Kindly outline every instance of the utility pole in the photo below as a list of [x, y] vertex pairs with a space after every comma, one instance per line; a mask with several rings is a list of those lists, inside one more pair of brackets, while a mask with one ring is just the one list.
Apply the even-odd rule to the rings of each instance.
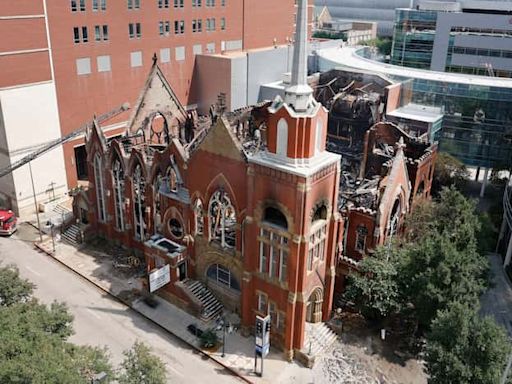
[[28, 163], [29, 166], [30, 176], [32, 188], [34, 200], [36, 214], [37, 220], [37, 224], [40, 240], [41, 244], [43, 240], [42, 235], [40, 221], [39, 216], [39, 212], [36, 194], [35, 190], [31, 164], [30, 160]]

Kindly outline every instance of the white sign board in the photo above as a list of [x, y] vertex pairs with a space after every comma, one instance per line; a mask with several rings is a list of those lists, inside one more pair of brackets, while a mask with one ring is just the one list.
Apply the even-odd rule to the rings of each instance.
[[165, 266], [159, 269], [151, 271], [149, 274], [149, 284], [150, 292], [154, 292], [165, 285], [170, 282], [170, 267], [167, 263]]

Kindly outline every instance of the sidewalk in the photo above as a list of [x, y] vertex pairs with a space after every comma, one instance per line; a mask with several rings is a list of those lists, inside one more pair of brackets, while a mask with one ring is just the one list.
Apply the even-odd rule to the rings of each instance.
[[[108, 293], [116, 297], [131, 308], [167, 330], [195, 349], [200, 349], [197, 338], [186, 329], [189, 324], [196, 324], [203, 326], [202, 322], [193, 316], [160, 298], [156, 297], [159, 304], [156, 308], [152, 308], [145, 304], [141, 297], [133, 293], [141, 290], [141, 282], [135, 278], [123, 278], [112, 273], [112, 263], [109, 257], [97, 255], [92, 255], [67, 244], [59, 242], [56, 246], [55, 259]], [[222, 348], [214, 352], [203, 352], [223, 366], [233, 371], [246, 382], [257, 383], [315, 383], [312, 370], [303, 367], [294, 362], [290, 363], [283, 359], [282, 351], [271, 350], [264, 363], [264, 374], [262, 378], [254, 374], [254, 342], [252, 337], [244, 338], [238, 331], [231, 334], [226, 334], [226, 340], [225, 357], [221, 357]], [[47, 239], [40, 248], [44, 249], [51, 256], [51, 240]], [[258, 372], [262, 361], [258, 358]]]

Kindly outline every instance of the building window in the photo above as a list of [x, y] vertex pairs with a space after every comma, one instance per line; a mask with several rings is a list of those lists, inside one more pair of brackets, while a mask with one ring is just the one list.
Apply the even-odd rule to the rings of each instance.
[[184, 8], [184, 0], [174, 0], [174, 8]]
[[235, 248], [236, 228], [236, 216], [234, 208], [226, 192], [222, 190], [217, 190], [212, 196], [210, 200], [208, 212], [209, 214], [209, 219], [210, 241], [218, 243], [223, 247], [230, 248]]
[[206, 0], [206, 7], [214, 7], [215, 5], [215, 0]]
[[168, 183], [169, 191], [175, 194], [178, 190], [178, 180], [176, 172], [172, 167], [169, 167], [166, 172], [166, 178]]
[[274, 302], [270, 301], [269, 303], [268, 310], [268, 314], [270, 315], [272, 328], [277, 331], [283, 331], [284, 329], [284, 322], [285, 316], [284, 312], [278, 310], [278, 305]]
[[161, 63], [166, 63], [170, 62], [170, 49], [168, 48], [162, 48], [164, 49], [160, 49], [160, 59]]
[[74, 27], [73, 30], [73, 37], [74, 43], [87, 43], [88, 41], [88, 31], [87, 26], [83, 26], [81, 27]]
[[181, 61], [185, 60], [185, 47], [181, 46], [175, 48], [175, 55], [176, 61]]
[[80, 59], [76, 59], [77, 76], [78, 75], [83, 75], [90, 74], [91, 72], [91, 59], [89, 58], [78, 58]]
[[193, 54], [195, 55], [202, 54], [202, 46], [201, 44], [197, 44], [193, 46]]
[[288, 246], [289, 238], [281, 233], [288, 230], [287, 218], [278, 209], [271, 207], [267, 207], [264, 212], [263, 223], [264, 227], [260, 228], [260, 235], [259, 239], [260, 245], [260, 251], [259, 272], [267, 275], [273, 279], [278, 279], [282, 282], [287, 282]]
[[237, 280], [233, 275], [229, 269], [219, 264], [213, 264], [208, 268], [207, 273], [207, 277], [215, 282], [225, 286], [231, 289], [236, 291], [240, 291], [240, 286]]
[[169, 8], [169, 6], [170, 0], [158, 0], [158, 8]]
[[141, 38], [141, 24], [139, 23], [129, 23], [129, 37], [130, 39], [137, 38]]
[[[98, 11], [100, 8], [100, 0], [92, 0], [92, 10], [94, 11]], [[105, 10], [106, 8], [106, 0], [103, 0], [102, 3], [102, 5], [105, 4], [105, 8], [102, 8], [102, 10]]]
[[127, 5], [128, 9], [140, 9], [140, 0], [127, 0]]
[[192, 7], [201, 7], [202, 5], [202, 0], [192, 0]]
[[171, 218], [168, 223], [170, 234], [176, 239], [182, 239], [184, 234], [182, 222], [176, 218]]
[[142, 66], [142, 52], [140, 51], [130, 52], [131, 67], [138, 67]]
[[97, 64], [98, 72], [107, 72], [111, 71], [111, 60], [109, 55], [104, 55], [102, 56], [98, 56], [97, 59]]
[[195, 230], [195, 234], [198, 235], [202, 235], [204, 231], [204, 223], [203, 206], [202, 202], [200, 199], [196, 199], [195, 203], [194, 204], [194, 210]]
[[368, 231], [366, 227], [361, 225], [357, 227], [356, 233], [356, 237], [355, 250], [359, 252], [363, 253], [365, 252], [367, 235], [368, 235]]
[[174, 26], [175, 34], [184, 34], [185, 30], [185, 24], [184, 20], [177, 20], [174, 22]]
[[116, 228], [121, 231], [124, 231], [125, 227], [124, 222], [124, 211], [123, 207], [124, 195], [124, 170], [120, 161], [117, 158], [114, 162], [112, 170], [113, 178], [114, 201], [115, 205], [115, 210]]
[[309, 248], [307, 262], [307, 266], [309, 271], [313, 270], [313, 264], [315, 260], [320, 259], [322, 262], [325, 258], [325, 252], [326, 230], [327, 225], [325, 222], [320, 224], [310, 236], [309, 239]]
[[71, 7], [71, 11], [73, 12], [77, 12], [78, 11], [77, 0], [71, 0], [70, 3]]
[[195, 19], [193, 20], [192, 21], [192, 32], [194, 33], [198, 33], [202, 32], [202, 19]]
[[101, 223], [106, 221], [106, 214], [104, 193], [103, 180], [103, 169], [102, 160], [99, 154], [96, 154], [94, 160], [95, 189], [96, 193], [97, 201], [98, 219]]
[[169, 35], [170, 31], [170, 22], [168, 21], [160, 21], [159, 24], [159, 32], [160, 36], [165, 36]]
[[216, 28], [215, 23], [215, 18], [209, 18], [207, 19], [206, 20], [206, 31], [215, 31]]
[[100, 26], [101, 25], [96, 25], [95, 28], [95, 41], [99, 42], [100, 41], [107, 41], [109, 40], [108, 25], [104, 25]]
[[221, 0], [221, 6], [224, 7], [225, 7], [226, 3], [226, 0]]
[[266, 315], [268, 311], [268, 297], [266, 294], [259, 292], [257, 294], [257, 311], [261, 313]]
[[142, 171], [142, 166], [139, 164], [137, 164], [134, 171], [133, 178], [133, 188], [132, 192], [133, 196], [133, 206], [135, 229], [134, 227], [135, 233], [134, 234], [136, 239], [140, 241], [145, 240], [146, 227], [145, 216], [146, 207], [145, 202], [145, 193], [146, 183], [144, 175]]
[[226, 22], [225, 17], [222, 17], [221, 20], [221, 30], [225, 30], [226, 28]]
[[79, 0], [80, 7], [80, 11], [83, 12], [86, 10], [86, 0]]

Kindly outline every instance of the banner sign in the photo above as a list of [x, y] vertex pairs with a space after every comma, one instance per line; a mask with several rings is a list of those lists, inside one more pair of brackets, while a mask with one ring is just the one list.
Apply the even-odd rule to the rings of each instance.
[[159, 269], [155, 269], [149, 273], [149, 286], [150, 292], [153, 292], [164, 286], [170, 282], [170, 267], [167, 263], [165, 266]]

